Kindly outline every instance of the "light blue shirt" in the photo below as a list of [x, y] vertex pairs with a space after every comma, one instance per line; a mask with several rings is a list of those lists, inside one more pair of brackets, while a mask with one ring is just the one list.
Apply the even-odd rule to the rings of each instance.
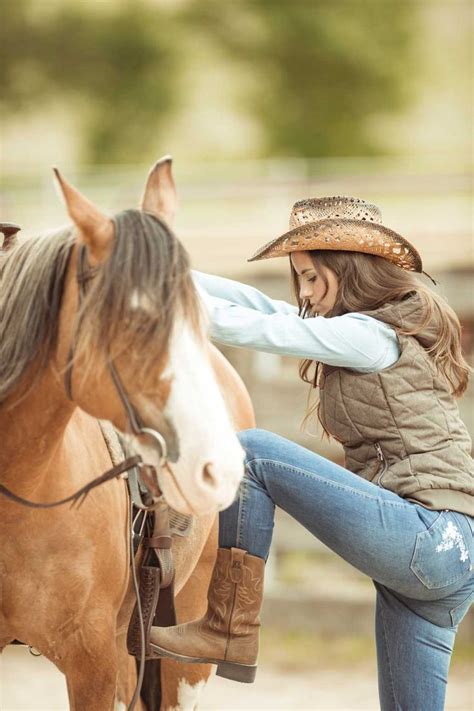
[[212, 339], [219, 343], [232, 346], [245, 347], [276, 354], [310, 359], [331, 365], [350, 368], [360, 372], [375, 372], [391, 366], [398, 360], [400, 352], [395, 330], [384, 323], [362, 313], [352, 313], [330, 318], [317, 317], [304, 319], [299, 316], [297, 307], [284, 301], [271, 299], [259, 290], [245, 284], [218, 276], [193, 271], [193, 279], [209, 312]]

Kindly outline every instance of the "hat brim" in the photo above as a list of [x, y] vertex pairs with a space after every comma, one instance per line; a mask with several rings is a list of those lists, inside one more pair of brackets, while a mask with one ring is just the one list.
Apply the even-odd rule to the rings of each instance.
[[387, 227], [374, 222], [349, 219], [324, 219], [299, 226], [274, 239], [258, 250], [248, 261], [252, 262], [264, 259], [287, 256], [296, 251], [322, 250], [349, 251], [359, 252], [376, 255], [386, 259], [409, 271], [422, 272], [422, 260], [416, 249], [403, 237]]

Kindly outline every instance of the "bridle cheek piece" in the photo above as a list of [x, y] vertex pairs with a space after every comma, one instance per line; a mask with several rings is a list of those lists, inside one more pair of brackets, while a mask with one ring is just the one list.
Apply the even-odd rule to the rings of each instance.
[[[168, 450], [165, 438], [161, 433], [151, 428], [146, 427], [140, 415], [133, 406], [115, 365], [110, 358], [106, 364], [113, 383], [125, 411], [131, 432], [136, 436], [147, 436], [151, 438], [159, 454], [159, 467], [162, 469], [168, 466]], [[76, 275], [79, 292], [79, 309], [85, 296], [87, 284], [95, 275], [96, 267], [90, 267], [87, 263], [87, 254], [85, 245], [81, 245], [79, 249]], [[135, 457], [126, 459], [124, 465], [127, 461], [138, 458], [138, 462], [134, 462], [129, 468], [137, 466], [147, 483], [151, 488], [154, 499], [163, 497], [159, 484], [159, 474], [155, 466], [144, 463], [140, 454]], [[80, 326], [79, 321], [69, 352], [64, 381], [66, 392], [69, 399], [73, 400], [72, 391], [72, 375], [74, 360], [74, 351]], [[142, 502], [133, 501], [138, 505]]]
[[[138, 486], [132, 488], [137, 490], [131, 491], [134, 505], [138, 508], [147, 510], [155, 507], [159, 501], [163, 501], [163, 495], [159, 483], [159, 473], [155, 466], [144, 463], [140, 454], [127, 457], [124, 461], [108, 470], [66, 498], [48, 503], [34, 502], [23, 498], [13, 493], [6, 487], [0, 484], [0, 494], [20, 504], [33, 508], [52, 508], [69, 502], [80, 505], [90, 491], [98, 486], [122, 475], [135, 467], [139, 469], [152, 495], [147, 497], [145, 502]], [[124, 408], [131, 431], [135, 436], [147, 436], [151, 438], [159, 453], [159, 464], [160, 470], [166, 469], [171, 471], [168, 461], [168, 450], [165, 438], [160, 432], [145, 426], [139, 414], [133, 407], [113, 361], [109, 359], [107, 366], [116, 390]], [[97, 268], [88, 266], [85, 244], [80, 246], [78, 255], [77, 280], [79, 291], [79, 308], [85, 295], [87, 282], [94, 278]], [[72, 387], [72, 379], [75, 347], [81, 323], [79, 320], [69, 351], [64, 378], [64, 386], [68, 398], [73, 402]]]

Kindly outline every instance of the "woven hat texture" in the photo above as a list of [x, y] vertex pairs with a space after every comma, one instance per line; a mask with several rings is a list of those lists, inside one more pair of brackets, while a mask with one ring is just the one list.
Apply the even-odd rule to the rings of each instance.
[[422, 272], [422, 260], [416, 249], [403, 237], [382, 224], [382, 216], [378, 207], [358, 198], [339, 196], [331, 197], [305, 199], [294, 204], [290, 218], [289, 231], [265, 244], [247, 261], [254, 261], [276, 257], [286, 256], [292, 252], [324, 249], [361, 252], [382, 257], [407, 270]]

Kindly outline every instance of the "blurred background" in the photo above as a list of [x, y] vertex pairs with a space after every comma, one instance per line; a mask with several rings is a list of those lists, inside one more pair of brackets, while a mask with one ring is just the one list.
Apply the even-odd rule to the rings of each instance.
[[[291, 299], [286, 259], [250, 264], [245, 261], [256, 248], [286, 230], [292, 203], [304, 197], [347, 194], [379, 204], [385, 223], [412, 241], [421, 253], [425, 266], [462, 321], [466, 355], [474, 363], [473, 143], [473, 9], [469, 0], [96, 0], [0, 0], [1, 175], [0, 220], [19, 223], [26, 237], [68, 221], [53, 187], [51, 165], [55, 165], [100, 207], [111, 212], [137, 205], [148, 168], [161, 154], [172, 153], [180, 201], [176, 230], [189, 251], [194, 267], [245, 281], [278, 298]], [[285, 516], [279, 515], [268, 573], [263, 650], [264, 679], [240, 695], [244, 708], [377, 708], [372, 633], [374, 597], [371, 582], [331, 554]], [[306, 432], [300, 428], [308, 392], [297, 376], [297, 360], [230, 348], [223, 351], [242, 376], [252, 396], [259, 426], [282, 434], [337, 461], [342, 461], [339, 446], [322, 440], [315, 422]], [[448, 708], [473, 709], [474, 618], [472, 614], [463, 622], [454, 659]], [[473, 387], [459, 406], [472, 434], [474, 430]], [[289, 696], [275, 695], [272, 673], [285, 673]], [[23, 708], [18, 689], [8, 694], [9, 708]]]

